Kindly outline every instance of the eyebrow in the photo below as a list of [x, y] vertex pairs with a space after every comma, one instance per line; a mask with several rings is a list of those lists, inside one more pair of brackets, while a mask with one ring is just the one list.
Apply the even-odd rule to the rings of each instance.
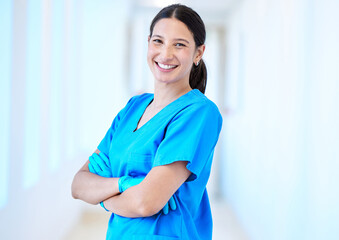
[[[188, 45], [189, 43], [189, 41], [185, 39], [181, 38], [177, 38], [173, 40], [179, 41], [183, 41], [187, 43]], [[157, 37], [162, 39], [165, 38], [160, 35], [153, 35], [152, 38], [155, 37]]]

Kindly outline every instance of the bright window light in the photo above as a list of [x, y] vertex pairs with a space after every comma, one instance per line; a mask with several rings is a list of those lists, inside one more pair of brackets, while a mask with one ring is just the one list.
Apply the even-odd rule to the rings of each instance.
[[24, 188], [31, 187], [38, 182], [40, 174], [40, 151], [41, 153], [40, 133], [41, 123], [40, 125], [41, 113], [41, 59], [42, 45], [41, 41], [42, 37], [42, 3], [38, 0], [33, 1], [28, 1], [27, 14], [27, 46], [26, 69], [25, 104], [24, 151], [23, 182]]
[[12, 29], [12, 1], [6, 0], [2, 2], [0, 9], [0, 30], [1, 34], [0, 41], [0, 87], [0, 116], [1, 114], [0, 123], [0, 150], [1, 154], [0, 163], [0, 209], [6, 205], [8, 199], [9, 169], [9, 162], [10, 154], [9, 150], [10, 146], [9, 144], [10, 136], [10, 109], [11, 75], [11, 65], [12, 47], [11, 43]]

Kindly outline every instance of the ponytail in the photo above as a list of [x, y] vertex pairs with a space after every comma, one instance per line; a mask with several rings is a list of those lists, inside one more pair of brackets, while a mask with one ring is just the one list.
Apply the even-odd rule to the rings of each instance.
[[194, 63], [193, 65], [190, 73], [189, 82], [191, 88], [193, 89], [197, 89], [204, 94], [205, 92], [207, 81], [207, 69], [205, 64], [203, 60], [201, 59], [197, 67]]

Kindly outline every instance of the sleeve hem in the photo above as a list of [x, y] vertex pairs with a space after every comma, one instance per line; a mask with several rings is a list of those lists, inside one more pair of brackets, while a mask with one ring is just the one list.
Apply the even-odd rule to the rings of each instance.
[[153, 164], [153, 167], [161, 166], [170, 164], [172, 163], [181, 161], [188, 162], [186, 166], [186, 167], [191, 173], [191, 174], [186, 181], [186, 182], [193, 181], [199, 176], [199, 174], [196, 170], [192, 169], [192, 160], [188, 160], [187, 158], [183, 157], [178, 157], [170, 159], [165, 160], [160, 157], [160, 162], [159, 160]]

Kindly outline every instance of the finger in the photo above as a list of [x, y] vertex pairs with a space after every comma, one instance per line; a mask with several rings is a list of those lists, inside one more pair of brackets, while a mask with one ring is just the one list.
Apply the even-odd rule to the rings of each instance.
[[96, 174], [96, 172], [91, 163], [89, 163], [88, 166], [90, 172]]
[[110, 165], [110, 163], [108, 157], [102, 152], [100, 152], [99, 155], [103, 160], [107, 166], [108, 168]]
[[97, 154], [93, 155], [93, 156], [96, 162], [100, 167], [102, 171], [103, 171], [108, 168], [108, 167], [105, 162], [100, 155]]
[[102, 171], [102, 170], [98, 164], [93, 156], [93, 154], [89, 159], [89, 160], [93, 167], [96, 173], [98, 173]]
[[173, 196], [172, 196], [169, 201], [169, 205], [171, 210], [176, 210], [177, 207]]
[[163, 213], [166, 215], [167, 215], [169, 211], [169, 207], [167, 202], [163, 209]]

